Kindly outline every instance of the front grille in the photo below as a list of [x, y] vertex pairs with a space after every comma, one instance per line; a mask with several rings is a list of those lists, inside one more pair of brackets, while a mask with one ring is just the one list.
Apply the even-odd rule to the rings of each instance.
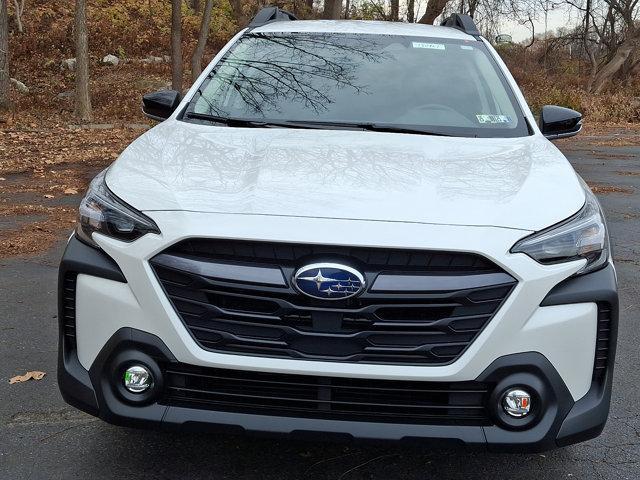
[[436, 383], [307, 376], [206, 368], [180, 364], [172, 364], [166, 369], [164, 394], [161, 403], [167, 405], [243, 413], [347, 420], [423, 424], [487, 425], [491, 424], [484, 406], [488, 397], [489, 385], [478, 382]]
[[76, 345], [76, 289], [77, 273], [73, 272], [68, 272], [64, 275], [63, 279], [60, 316], [61, 314], [61, 324], [66, 345], [72, 349], [75, 349]]
[[598, 309], [597, 336], [596, 343], [596, 347], [593, 377], [594, 380], [601, 380], [604, 376], [608, 367], [611, 338], [611, 307], [609, 303], [597, 303]]
[[299, 266], [308, 259], [320, 257], [352, 260], [368, 266], [377, 268], [425, 271], [456, 271], [464, 274], [494, 272], [502, 271], [496, 265], [481, 256], [468, 253], [439, 252], [416, 250], [338, 246], [310, 244], [294, 244], [271, 242], [201, 239], [189, 239], [174, 245], [164, 252], [179, 255], [192, 255], [199, 258], [269, 265]]
[[[447, 364], [457, 359], [490, 320], [516, 284], [515, 280], [485, 258], [475, 254], [344, 247], [198, 239], [179, 243], [152, 259], [151, 264], [165, 291], [186, 327], [202, 348], [218, 352], [310, 360], [395, 364]], [[290, 280], [297, 268], [318, 261], [340, 262], [361, 270], [367, 280], [368, 290], [357, 297], [341, 300], [318, 300], [302, 295], [290, 285]], [[379, 279], [409, 278], [409, 286], [426, 277], [465, 287], [423, 291], [380, 291], [372, 288]]]

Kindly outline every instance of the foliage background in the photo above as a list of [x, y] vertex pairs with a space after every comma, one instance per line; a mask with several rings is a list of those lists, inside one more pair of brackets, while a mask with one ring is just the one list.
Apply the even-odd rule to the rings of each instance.
[[[88, 16], [91, 63], [91, 91], [95, 122], [145, 122], [140, 112], [140, 98], [145, 93], [167, 87], [170, 82], [170, 65], [167, 61], [160, 63], [145, 63], [140, 61], [150, 56], [163, 57], [170, 52], [170, 25], [171, 5], [168, 0], [88, 0]], [[31, 89], [28, 94], [12, 93], [13, 117], [31, 122], [53, 121], [58, 122], [72, 122], [74, 72], [60, 67], [63, 60], [74, 56], [73, 33], [74, 1], [29, 0], [23, 14], [24, 32], [19, 34], [15, 29], [14, 12], [10, 5], [11, 76], [25, 83]], [[636, 74], [623, 83], [615, 83], [608, 93], [593, 95], [586, 92], [588, 68], [583, 59], [572, 58], [566, 47], [546, 40], [538, 41], [528, 48], [518, 44], [499, 45], [498, 50], [521, 86], [534, 112], [545, 104], [557, 104], [580, 110], [590, 122], [640, 122], [640, 78]], [[206, 63], [242, 26], [237, 24], [229, 0], [215, 0], [205, 59]], [[183, 42], [185, 73], [185, 85], [189, 85], [189, 60], [196, 43], [201, 14], [183, 1]], [[375, 3], [365, 1], [351, 6], [350, 15], [354, 18], [376, 19], [383, 15]], [[115, 67], [102, 64], [101, 59], [108, 54], [119, 56], [121, 63]], [[249, 18], [259, 5], [244, 4], [245, 16]], [[310, 9], [303, 12], [306, 18], [319, 15]]]

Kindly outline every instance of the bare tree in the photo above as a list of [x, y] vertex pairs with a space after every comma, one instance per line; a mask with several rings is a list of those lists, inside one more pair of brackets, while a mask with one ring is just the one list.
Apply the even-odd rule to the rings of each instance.
[[399, 19], [399, 0], [390, 0], [391, 11], [390, 13], [392, 22], [393, 21], [398, 21]]
[[325, 0], [324, 3], [323, 19], [337, 19], [341, 18], [342, 4], [342, 0]]
[[436, 18], [442, 14], [445, 8], [449, 2], [449, 0], [428, 0], [425, 14], [420, 18], [419, 23], [426, 24], [433, 24]]
[[415, 0], [407, 0], [407, 20], [410, 24], [415, 22]]
[[75, 115], [78, 120], [82, 122], [88, 122], [92, 120], [92, 111], [89, 87], [89, 64], [88, 41], [86, 10], [86, 0], [76, 0], [75, 9], [75, 15], [74, 32], [76, 56], [75, 79]]
[[230, 0], [230, 4], [232, 9], [233, 16], [239, 26], [244, 26], [246, 22], [245, 14], [244, 14], [242, 6], [242, 0]]
[[7, 0], [0, 0], [0, 110], [4, 110], [8, 108], [10, 103], [9, 90], [10, 86], [9, 67], [8, 20]]
[[617, 48], [614, 55], [599, 69], [594, 78], [591, 87], [591, 93], [601, 93], [611, 82], [616, 74], [624, 67], [626, 62], [636, 54], [640, 49], [640, 28], [636, 28], [631, 31], [627, 32], [626, 38]]
[[171, 29], [171, 46], [172, 68], [172, 89], [178, 91], [182, 91], [183, 62], [182, 59], [182, 39], [181, 10], [182, 0], [172, 0]]
[[193, 54], [191, 62], [191, 73], [192, 83], [196, 80], [202, 71], [202, 60], [209, 34], [213, 4], [213, 0], [206, 0], [205, 7], [203, 14], [199, 35], [196, 47]]
[[583, 15], [583, 29], [577, 29], [574, 36], [581, 41], [584, 52], [591, 66], [591, 70], [587, 87], [591, 93], [601, 93], [609, 87], [615, 79], [627, 81], [633, 73], [637, 59], [640, 55], [640, 26], [636, 21], [640, 4], [640, 0], [564, 0], [568, 5], [577, 10]]
[[17, 28], [19, 33], [23, 33], [23, 28], [22, 17], [24, 10], [25, 4], [25, 0], [13, 0], [14, 5], [15, 9], [15, 19]]

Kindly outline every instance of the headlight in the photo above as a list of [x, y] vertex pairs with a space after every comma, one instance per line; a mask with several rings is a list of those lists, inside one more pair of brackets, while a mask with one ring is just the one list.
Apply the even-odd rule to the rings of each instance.
[[132, 208], [117, 197], [108, 189], [105, 182], [106, 170], [104, 170], [93, 179], [85, 196], [82, 200], [79, 209], [79, 214], [76, 234], [80, 239], [97, 248], [99, 247], [92, 238], [92, 234], [96, 232], [123, 241], [130, 242], [139, 238], [147, 233], [161, 233], [154, 221]]
[[545, 264], [554, 264], [583, 259], [587, 260], [586, 264], [576, 274], [581, 274], [593, 271], [603, 266], [609, 258], [609, 240], [604, 216], [596, 197], [585, 183], [581, 180], [586, 196], [586, 202], [580, 212], [562, 223], [540, 232], [536, 233], [517, 242], [511, 250], [514, 253], [524, 253], [540, 263]]

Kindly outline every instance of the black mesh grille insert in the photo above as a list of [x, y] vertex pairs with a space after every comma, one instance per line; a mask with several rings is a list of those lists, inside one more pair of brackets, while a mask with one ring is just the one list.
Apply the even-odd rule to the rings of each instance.
[[67, 345], [73, 349], [76, 347], [76, 289], [77, 273], [73, 272], [67, 272], [64, 276], [63, 280], [62, 297], [62, 306], [61, 313], [62, 317], [61, 322], [63, 329], [63, 334]]
[[[512, 277], [503, 274], [501, 283], [457, 290], [376, 292], [369, 290], [356, 297], [343, 300], [317, 300], [301, 294], [289, 284], [296, 269], [313, 262], [341, 262], [362, 271], [370, 287], [379, 275], [443, 275], [450, 279], [493, 278], [490, 274], [504, 273], [497, 265], [475, 254], [307, 245], [296, 245], [239, 241], [191, 239], [175, 245], [151, 260], [151, 265], [177, 312], [192, 335], [202, 348], [227, 353], [327, 361], [395, 364], [445, 364], [454, 361], [476, 337], [492, 317], [517, 283]], [[221, 264], [281, 271], [285, 284], [267, 285], [212, 277], [202, 273], [202, 264]], [[184, 264], [198, 266], [190, 270]]]
[[602, 379], [607, 370], [611, 340], [611, 306], [607, 303], [597, 303], [598, 311], [597, 334], [593, 379], [598, 380]]
[[484, 407], [488, 397], [489, 385], [477, 382], [436, 383], [307, 376], [206, 368], [180, 364], [169, 366], [166, 371], [165, 393], [161, 403], [170, 405], [244, 413], [364, 421], [429, 424], [488, 425], [490, 421]]

